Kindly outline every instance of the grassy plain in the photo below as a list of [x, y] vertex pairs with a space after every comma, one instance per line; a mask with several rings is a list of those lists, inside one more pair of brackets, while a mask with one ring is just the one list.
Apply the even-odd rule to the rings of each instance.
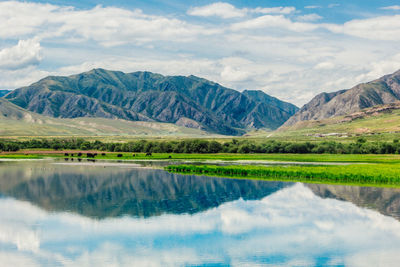
[[141, 138], [150, 138], [154, 139], [163, 138], [201, 138], [208, 137], [213, 135], [201, 130], [188, 128], [169, 123], [118, 120], [101, 118], [82, 118], [68, 119], [50, 118], [45, 116], [25, 114], [22, 119], [5, 119], [0, 117], [0, 138], [25, 140], [37, 138], [65, 138], [72, 137], [74, 138], [81, 137], [87, 140], [121, 140]]

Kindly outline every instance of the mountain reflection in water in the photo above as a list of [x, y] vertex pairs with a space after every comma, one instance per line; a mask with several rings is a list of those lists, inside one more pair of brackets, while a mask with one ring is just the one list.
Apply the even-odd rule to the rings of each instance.
[[400, 261], [400, 223], [397, 219], [399, 190], [384, 188], [368, 188], [311, 184], [252, 181], [205, 177], [175, 175], [159, 170], [135, 168], [131, 165], [111, 166], [57, 165], [50, 162], [0, 163], [0, 266], [217, 266], [397, 266]]
[[8, 165], [7, 169], [0, 167], [0, 193], [4, 196], [10, 196], [20, 200], [26, 200], [50, 211], [69, 211], [96, 218], [116, 217], [126, 215], [142, 217], [147, 217], [167, 213], [178, 214], [187, 213], [191, 214], [216, 207], [223, 203], [241, 198], [247, 200], [260, 199], [289, 185], [291, 183], [275, 182], [266, 183], [261, 181], [217, 179], [206, 177], [191, 176], [172, 174], [161, 170], [137, 168], [129, 168], [129, 165], [117, 167], [108, 166], [62, 165], [43, 163], [18, 163]]
[[382, 214], [393, 217], [399, 220], [400, 218], [400, 188], [388, 188], [366, 187], [335, 185], [306, 184], [306, 186], [312, 190], [316, 195], [325, 198], [331, 198], [351, 202], [358, 206], [376, 210]]

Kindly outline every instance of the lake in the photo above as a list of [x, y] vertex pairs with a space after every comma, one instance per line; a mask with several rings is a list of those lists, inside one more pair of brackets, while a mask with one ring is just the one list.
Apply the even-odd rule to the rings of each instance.
[[400, 189], [244, 180], [171, 174], [160, 169], [153, 169], [158, 164], [102, 162], [39, 161], [0, 161], [0, 265], [5, 266], [268, 266], [397, 266], [400, 261]]

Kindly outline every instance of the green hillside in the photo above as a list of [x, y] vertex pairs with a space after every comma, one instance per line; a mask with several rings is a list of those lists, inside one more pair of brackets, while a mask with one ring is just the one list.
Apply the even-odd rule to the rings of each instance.
[[209, 136], [209, 133], [200, 130], [183, 127], [169, 123], [134, 121], [130, 121], [119, 119], [93, 118], [86, 117], [71, 119], [62, 119], [45, 116], [27, 111], [3, 99], [0, 99], [0, 136], [93, 136], [111, 136], [115, 135], [124, 136], [151, 136], [155, 137], [160, 136], [193, 137], [200, 137], [205, 135]]
[[286, 138], [294, 140], [314, 140], [335, 139], [344, 140], [357, 138], [361, 136], [374, 140], [394, 139], [399, 137], [400, 130], [400, 102], [396, 102], [390, 104], [377, 106], [370, 108], [364, 109], [360, 111], [349, 115], [320, 120], [301, 121], [292, 126], [284, 126], [274, 132], [268, 135], [272, 138]]
[[393, 103], [400, 100], [400, 69], [398, 71], [367, 83], [361, 83], [348, 90], [342, 90], [330, 93], [322, 93], [316, 96], [309, 102], [305, 105], [294, 115], [285, 122], [283, 126], [288, 127], [292, 126], [301, 121], [318, 120], [323, 120], [329, 118], [340, 116], [345, 116], [359, 111], [363, 109], [372, 107], [378, 105], [383, 105]]

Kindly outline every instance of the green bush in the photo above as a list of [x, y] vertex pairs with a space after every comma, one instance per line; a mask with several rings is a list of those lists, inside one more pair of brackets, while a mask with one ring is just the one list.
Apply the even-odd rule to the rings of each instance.
[[274, 141], [256, 142], [249, 140], [238, 140], [234, 139], [230, 141], [221, 142], [198, 139], [175, 141], [152, 141], [144, 140], [132, 141], [124, 143], [105, 143], [98, 140], [91, 142], [79, 138], [77, 139], [34, 139], [26, 141], [0, 140], [0, 151], [16, 151], [20, 149], [30, 149], [34, 148], [41, 149], [53, 149], [57, 150], [68, 149], [93, 150], [116, 152], [169, 153], [242, 153], [246, 154], [251, 153], [269, 153], [322, 154], [326, 153], [333, 154], [400, 154], [400, 142], [363, 142], [366, 140], [359, 138], [356, 142], [350, 143], [343, 143], [331, 141], [327, 142], [312, 143], [308, 142], [282, 142]]

